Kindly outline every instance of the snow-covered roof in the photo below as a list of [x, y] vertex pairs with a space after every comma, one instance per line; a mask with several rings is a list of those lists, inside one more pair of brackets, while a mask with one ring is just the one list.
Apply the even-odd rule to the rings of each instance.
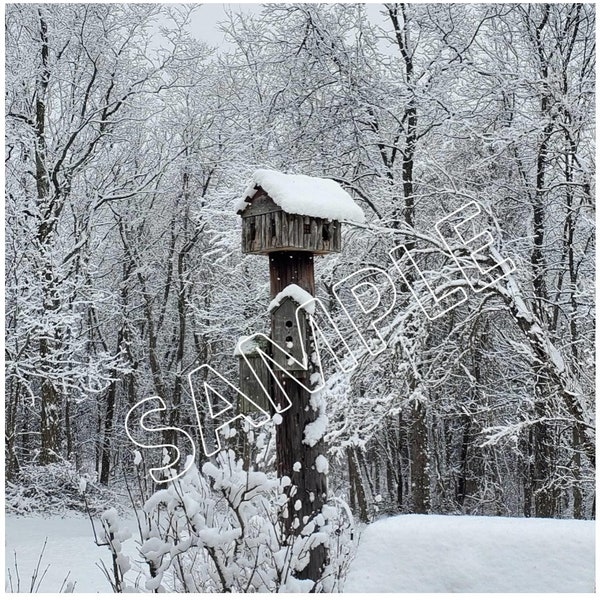
[[306, 312], [311, 314], [314, 313], [314, 299], [312, 295], [302, 288], [295, 284], [290, 284], [275, 296], [275, 298], [269, 303], [268, 311], [270, 312], [280, 305], [283, 300], [288, 297], [292, 299], [301, 306], [306, 305], [302, 307]]
[[330, 179], [320, 178], [297, 174], [285, 174], [277, 171], [265, 169], [259, 169], [254, 173], [246, 191], [236, 204], [236, 211], [241, 213], [248, 205], [247, 199], [252, 197], [259, 186], [270, 196], [275, 203], [288, 213], [335, 220], [363, 223], [365, 219], [363, 211], [354, 201], [350, 195], [336, 182]]

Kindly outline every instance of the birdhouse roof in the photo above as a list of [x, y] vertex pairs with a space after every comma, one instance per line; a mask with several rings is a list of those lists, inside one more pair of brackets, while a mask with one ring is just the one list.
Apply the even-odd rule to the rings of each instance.
[[357, 205], [349, 194], [336, 182], [330, 179], [320, 178], [297, 174], [287, 174], [272, 170], [260, 169], [254, 173], [244, 194], [238, 201], [236, 205], [236, 211], [240, 214], [248, 207], [258, 188], [262, 188], [275, 203], [286, 213], [295, 214], [334, 220], [362, 223], [366, 220], [362, 209]]
[[269, 303], [268, 311], [271, 312], [280, 306], [286, 299], [290, 298], [300, 306], [308, 313], [313, 314], [315, 309], [314, 297], [308, 292], [296, 284], [290, 284], [275, 296], [275, 298]]

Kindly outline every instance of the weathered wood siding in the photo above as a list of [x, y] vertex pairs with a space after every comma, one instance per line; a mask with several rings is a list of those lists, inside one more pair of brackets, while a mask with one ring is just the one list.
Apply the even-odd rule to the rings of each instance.
[[308, 252], [296, 251], [280, 251], [269, 254], [270, 286], [271, 297], [273, 298], [290, 284], [295, 284], [305, 290], [313, 296], [315, 296], [314, 274], [314, 258], [312, 254]]
[[[304, 442], [307, 424], [315, 422], [318, 415], [311, 401], [310, 392], [282, 371], [274, 370], [274, 375], [278, 383], [273, 386], [275, 404], [285, 408], [289, 406], [282, 414], [282, 422], [276, 427], [277, 475], [290, 477], [295, 494], [291, 495], [287, 505], [287, 517], [284, 524], [287, 535], [298, 535], [305, 523], [321, 510], [327, 498], [327, 476], [316, 469], [317, 456], [326, 454], [326, 448], [322, 439], [311, 447]], [[315, 291], [313, 254], [305, 251], [272, 252], [269, 256], [271, 291], [272, 298], [290, 284], [295, 283], [314, 296]], [[301, 579], [318, 579], [327, 560], [326, 548], [323, 544], [311, 549], [307, 566], [295, 576]], [[273, 340], [282, 335], [279, 331], [279, 314], [271, 313], [271, 336]], [[294, 377], [309, 388], [311, 371], [294, 371]], [[306, 327], [304, 340], [310, 345], [310, 327]], [[301, 465], [301, 469], [295, 468], [297, 462]]]
[[[268, 399], [252, 371], [242, 356], [239, 356], [239, 388], [241, 392], [247, 396], [261, 408], [270, 414], [271, 411], [271, 404]], [[249, 361], [252, 367], [258, 376], [262, 384], [267, 390], [272, 391], [272, 386], [271, 375], [265, 363], [256, 351], [247, 355]], [[260, 412], [243, 396], [239, 395], [238, 400], [240, 412], [245, 413], [251, 413]], [[265, 344], [262, 349], [267, 351]]]
[[297, 250], [309, 251], [318, 254], [324, 254], [341, 251], [341, 225], [338, 221], [285, 213], [264, 193], [253, 198], [251, 203], [242, 213], [242, 253], [267, 254], [274, 251]]
[[[299, 305], [295, 301], [290, 298], [286, 298], [272, 311], [271, 328], [273, 342], [283, 349], [297, 361], [301, 363], [303, 358], [302, 345], [301, 339], [307, 341], [307, 324], [304, 311], [300, 311], [300, 329], [298, 329], [296, 318], [296, 311]], [[274, 360], [285, 369], [289, 371], [306, 371], [303, 367], [291, 360], [282, 352], [277, 347], [272, 346], [272, 355]], [[273, 365], [273, 370], [281, 370], [277, 365]]]

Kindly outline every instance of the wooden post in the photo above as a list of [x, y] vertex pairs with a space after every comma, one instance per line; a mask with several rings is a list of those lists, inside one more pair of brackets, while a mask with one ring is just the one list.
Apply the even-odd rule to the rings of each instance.
[[[288, 516], [284, 524], [288, 536], [298, 535], [306, 523], [321, 511], [326, 499], [327, 491], [325, 474], [318, 471], [316, 467], [316, 460], [319, 455], [325, 455], [325, 443], [321, 440], [312, 447], [304, 443], [305, 429], [308, 424], [314, 422], [318, 415], [311, 403], [311, 394], [280, 370], [275, 374], [287, 393], [292, 403], [290, 408], [282, 414], [282, 421], [277, 427], [276, 445], [278, 475], [290, 477], [295, 494], [288, 501]], [[291, 284], [296, 284], [312, 295], [315, 295], [314, 270], [314, 257], [312, 252], [287, 251], [269, 253], [270, 265], [271, 298], [273, 298]], [[300, 572], [294, 575], [300, 579], [311, 579], [316, 581], [320, 576], [327, 557], [325, 547], [321, 545], [311, 551], [308, 565]], [[312, 372], [309, 360], [309, 371], [295, 371], [294, 375], [307, 386]], [[276, 384], [274, 390], [275, 402], [286, 407], [287, 401]], [[310, 328], [306, 328], [304, 348], [311, 348]], [[274, 335], [272, 319], [272, 340]]]
[[[311, 296], [315, 296], [314, 257], [342, 251], [341, 220], [364, 222], [364, 214], [349, 195], [333, 180], [259, 169], [255, 173], [242, 199], [236, 203], [237, 212], [242, 218], [242, 253], [269, 255], [271, 295], [272, 299], [293, 283]], [[271, 339], [283, 349], [288, 345], [290, 356], [298, 362], [298, 347], [301, 341], [309, 356], [307, 370], [293, 360], [288, 360], [288, 370], [297, 379], [292, 379], [281, 369], [274, 369], [275, 380], [261, 381], [273, 389], [272, 397], [277, 405], [286, 408], [277, 427], [276, 443], [278, 475], [290, 477], [292, 488], [283, 526], [289, 537], [299, 536], [309, 523], [317, 529], [315, 517], [320, 515], [326, 500], [327, 461], [319, 424], [314, 427], [309, 438], [312, 445], [305, 443], [308, 425], [316, 422], [324, 409], [317, 394], [311, 394], [315, 366], [310, 363], [314, 347], [310, 328], [301, 322], [299, 332], [293, 312], [294, 299], [284, 300], [271, 311]], [[294, 577], [318, 581], [327, 560], [326, 547], [322, 545], [310, 550], [308, 564]], [[283, 368], [282, 353], [276, 350], [272, 355]], [[241, 372], [243, 383], [246, 376]]]

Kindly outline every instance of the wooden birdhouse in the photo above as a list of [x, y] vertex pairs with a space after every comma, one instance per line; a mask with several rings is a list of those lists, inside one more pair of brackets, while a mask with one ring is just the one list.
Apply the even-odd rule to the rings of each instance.
[[283, 251], [304, 251], [319, 255], [341, 251], [341, 220], [361, 222], [365, 219], [362, 211], [345, 191], [335, 181], [301, 175], [291, 175], [263, 169], [256, 171], [250, 184], [237, 206], [237, 212], [242, 216], [242, 253], [265, 254]]
[[[271, 375], [264, 361], [260, 356], [259, 349], [268, 354], [267, 341], [263, 338], [256, 338], [250, 341], [244, 342], [241, 339], [236, 346], [235, 354], [238, 356], [239, 364], [239, 389], [244, 395], [248, 397], [266, 412], [270, 412], [271, 407], [270, 403], [259, 382], [269, 391], [271, 387]], [[255, 406], [249, 403], [245, 397], [240, 394], [239, 399], [240, 411], [244, 413], [258, 412]], [[248, 360], [248, 363], [242, 355], [242, 352]], [[258, 375], [258, 381], [254, 374]]]
[[[291, 297], [287, 296], [279, 299], [271, 309], [271, 334], [273, 342], [278, 345], [272, 347], [272, 355], [275, 362], [290, 371], [303, 371], [307, 370], [301, 365], [303, 359], [302, 340], [307, 340], [307, 330], [308, 326], [303, 309], [299, 311], [299, 328], [297, 320], [297, 310], [300, 304]], [[283, 348], [290, 358], [283, 353], [277, 346]], [[273, 370], [280, 370], [276, 364]]]

